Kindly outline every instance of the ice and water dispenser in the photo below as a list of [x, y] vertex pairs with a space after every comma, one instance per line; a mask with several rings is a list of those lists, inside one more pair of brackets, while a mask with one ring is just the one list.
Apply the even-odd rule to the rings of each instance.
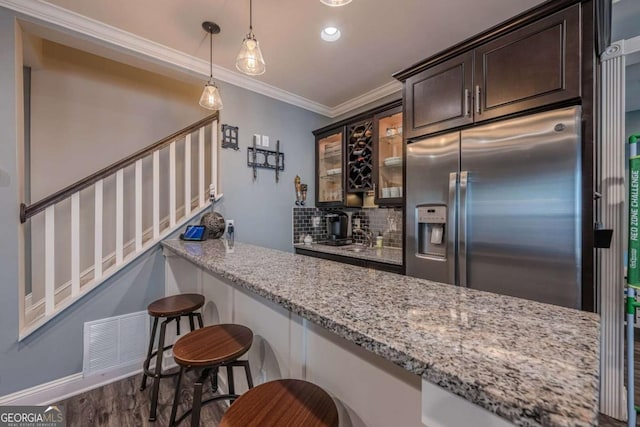
[[417, 232], [418, 244], [418, 254], [426, 256], [444, 259], [446, 258], [446, 237], [447, 228], [446, 224], [447, 212], [447, 207], [444, 205], [419, 205], [416, 207], [417, 213], [417, 222], [418, 228]]

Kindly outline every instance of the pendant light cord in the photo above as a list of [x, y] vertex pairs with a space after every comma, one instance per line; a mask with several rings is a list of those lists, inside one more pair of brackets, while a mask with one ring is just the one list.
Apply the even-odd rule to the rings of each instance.
[[250, 0], [250, 34], [252, 34], [252, 0]]
[[210, 32], [210, 80], [212, 80], [212, 32]]

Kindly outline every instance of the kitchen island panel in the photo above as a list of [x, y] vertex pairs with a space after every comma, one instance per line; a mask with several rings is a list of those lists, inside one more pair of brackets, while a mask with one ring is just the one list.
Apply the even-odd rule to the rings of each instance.
[[339, 403], [339, 410], [341, 418], [341, 426], [345, 425], [355, 427], [392, 426], [421, 427], [421, 381], [420, 377], [340, 337], [313, 323], [309, 323], [307, 333], [306, 379], [329, 391]]
[[484, 292], [278, 251], [237, 242], [232, 248], [223, 241], [201, 242], [199, 252], [176, 240], [163, 241], [165, 252], [173, 252], [234, 287], [263, 298], [344, 339], [473, 404], [477, 405], [519, 426], [597, 426], [599, 362], [599, 317], [595, 314]]

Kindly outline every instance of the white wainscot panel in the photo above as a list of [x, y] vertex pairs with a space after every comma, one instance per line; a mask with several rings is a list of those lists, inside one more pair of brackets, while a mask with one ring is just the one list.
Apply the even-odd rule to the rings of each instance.
[[514, 427], [514, 425], [479, 406], [475, 405], [468, 401], [422, 379], [422, 420], [425, 426], [432, 427], [448, 427], [471, 426], [494, 427]]
[[306, 374], [307, 380], [321, 386], [331, 394], [337, 402], [340, 414], [340, 427], [386, 427], [393, 426], [414, 427], [422, 426], [420, 415], [420, 394], [421, 378], [389, 362], [358, 346], [339, 337], [315, 324], [308, 323], [307, 336], [307, 355]]
[[[252, 346], [248, 354], [254, 385], [260, 384], [271, 380], [290, 377], [290, 312], [279, 306], [258, 296], [248, 294], [241, 290], [235, 289], [234, 294], [234, 315], [233, 322], [249, 327], [253, 331], [254, 337]], [[244, 392], [246, 388], [245, 378], [240, 375], [236, 375], [237, 381], [236, 391]]]
[[202, 294], [205, 298], [205, 304], [202, 310], [204, 323], [205, 325], [209, 325], [229, 323], [233, 323], [233, 295], [234, 291], [232, 287], [218, 278], [203, 271], [202, 276]]

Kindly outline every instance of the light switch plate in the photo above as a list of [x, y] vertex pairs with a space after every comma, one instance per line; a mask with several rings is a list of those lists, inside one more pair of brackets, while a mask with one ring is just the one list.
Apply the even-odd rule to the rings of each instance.
[[254, 134], [253, 137], [254, 142], [255, 140], [255, 145], [257, 146], [261, 146], [261, 136], [258, 134]]
[[269, 147], [269, 137], [270, 136], [264, 135], [262, 137], [262, 145], [265, 147]]

